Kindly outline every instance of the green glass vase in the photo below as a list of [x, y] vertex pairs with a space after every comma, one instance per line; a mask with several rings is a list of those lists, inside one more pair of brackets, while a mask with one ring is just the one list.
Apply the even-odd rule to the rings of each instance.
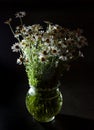
[[32, 86], [31, 86], [28, 92], [27, 91], [26, 100], [26, 105], [27, 109], [31, 115], [32, 115], [34, 119], [40, 122], [49, 122], [53, 120], [57, 114], [61, 111], [63, 100], [62, 95], [59, 89], [59, 87], [51, 88], [44, 88], [46, 89], [40, 88], [36, 88]]

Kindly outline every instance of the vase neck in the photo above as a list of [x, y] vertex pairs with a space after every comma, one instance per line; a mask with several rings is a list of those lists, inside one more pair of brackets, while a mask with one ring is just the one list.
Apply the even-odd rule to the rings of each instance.
[[30, 85], [30, 90], [35, 91], [42, 91], [40, 92], [44, 91], [42, 92], [49, 91], [47, 92], [53, 91], [57, 89], [59, 89], [59, 87], [58, 86], [51, 88], [44, 88], [38, 87], [40, 88], [36, 87]]

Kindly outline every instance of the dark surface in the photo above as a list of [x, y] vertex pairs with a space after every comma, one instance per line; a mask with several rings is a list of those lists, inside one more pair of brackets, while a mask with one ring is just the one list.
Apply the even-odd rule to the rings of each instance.
[[[1, 0], [0, 3], [0, 130], [15, 130], [19, 129], [28, 130], [30, 129], [35, 130], [46, 130], [50, 129], [59, 130], [67, 130], [71, 129], [80, 130], [94, 130], [94, 101], [94, 14], [93, 1], [87, 0], [88, 1], [82, 0], [74, 2], [74, 0], [66, 1], [64, 0], [63, 4], [59, 1], [37, 1], [28, 1], [28, 0], [24, 2], [16, 0], [13, 1], [9, 0], [10, 1]], [[12, 53], [11, 49], [11, 45], [14, 44], [15, 40], [12, 35], [7, 25], [4, 24], [4, 21], [10, 17], [14, 17], [15, 12], [22, 11], [27, 11], [27, 15], [24, 19], [24, 23], [29, 24], [42, 23], [43, 20], [50, 20], [50, 21], [72, 29], [76, 29], [78, 27], [84, 29], [84, 34], [88, 40], [88, 47], [84, 48], [83, 50], [85, 57], [74, 62], [71, 66], [70, 71], [64, 74], [62, 81], [62, 85], [61, 90], [63, 94], [64, 101], [62, 109], [61, 114], [56, 117], [56, 121], [51, 123], [43, 124], [38, 123], [34, 121], [27, 111], [25, 105], [25, 97], [28, 90], [29, 89], [26, 74], [23, 66], [18, 66], [16, 63], [16, 58], [18, 58], [18, 54]], [[14, 28], [18, 23], [18, 21], [14, 19], [12, 25]]]
[[80, 118], [75, 116], [71, 116], [67, 115], [59, 114], [56, 116], [55, 120], [52, 121], [48, 123], [41, 123], [34, 120], [25, 110], [23, 114], [22, 113], [22, 112], [16, 110], [15, 111], [13, 107], [12, 108], [12, 109], [7, 108], [6, 110], [3, 109], [0, 114], [0, 130], [20, 130], [18, 129], [25, 130], [31, 130], [29, 129], [34, 130], [94, 130], [94, 120], [87, 119], [83, 118]]

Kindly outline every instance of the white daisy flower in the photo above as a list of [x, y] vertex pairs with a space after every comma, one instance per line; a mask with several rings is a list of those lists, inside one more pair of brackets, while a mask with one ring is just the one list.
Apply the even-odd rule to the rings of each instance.
[[10, 23], [12, 20], [12, 18], [10, 18], [3, 23], [7, 24], [11, 24]]
[[21, 54], [20, 56], [17, 60], [17, 64], [21, 65], [23, 62], [23, 58]]
[[67, 61], [68, 60], [67, 56], [63, 56], [63, 55], [58, 58], [63, 61]]
[[51, 53], [54, 55], [59, 55], [60, 51], [57, 47], [53, 46], [51, 48]]
[[25, 16], [26, 14], [26, 12], [21, 11], [15, 14], [16, 18], [21, 18]]
[[40, 53], [39, 58], [41, 61], [41, 62], [45, 62], [47, 58], [46, 57], [43, 53]]
[[17, 52], [20, 51], [20, 47], [19, 43], [17, 43], [13, 44], [13, 46], [11, 48], [13, 52]]

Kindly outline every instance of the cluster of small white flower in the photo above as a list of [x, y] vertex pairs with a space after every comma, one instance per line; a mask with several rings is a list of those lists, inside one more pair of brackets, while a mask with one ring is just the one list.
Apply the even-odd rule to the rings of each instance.
[[[37, 24], [26, 26], [22, 24], [22, 20], [21, 18], [25, 16], [27, 14], [24, 12], [19, 12], [17, 13], [16, 14], [16, 18], [20, 18], [21, 23], [21, 25], [17, 26], [15, 32], [13, 30], [10, 23], [12, 19], [11, 18], [5, 22], [5, 23], [9, 25], [14, 35], [14, 37], [16, 37], [18, 41], [18, 43], [13, 44], [12, 48], [13, 52], [20, 52], [20, 56], [18, 60], [17, 58], [17, 63], [20, 64], [24, 63], [25, 64], [29, 62], [30, 63], [31, 63], [35, 60], [37, 60], [42, 63], [49, 62], [50, 62], [54, 59], [56, 59], [55, 62], [58, 63], [59, 61], [66, 62], [76, 57], [83, 56], [81, 49], [84, 45], [87, 45], [87, 41], [85, 37], [83, 36], [82, 35], [82, 30], [79, 29], [75, 30], [72, 31], [57, 24], [50, 23], [49, 21], [44, 21], [44, 24], [45, 22], [47, 26], [45, 30], [40, 24]], [[57, 65], [58, 67], [58, 64]]]

